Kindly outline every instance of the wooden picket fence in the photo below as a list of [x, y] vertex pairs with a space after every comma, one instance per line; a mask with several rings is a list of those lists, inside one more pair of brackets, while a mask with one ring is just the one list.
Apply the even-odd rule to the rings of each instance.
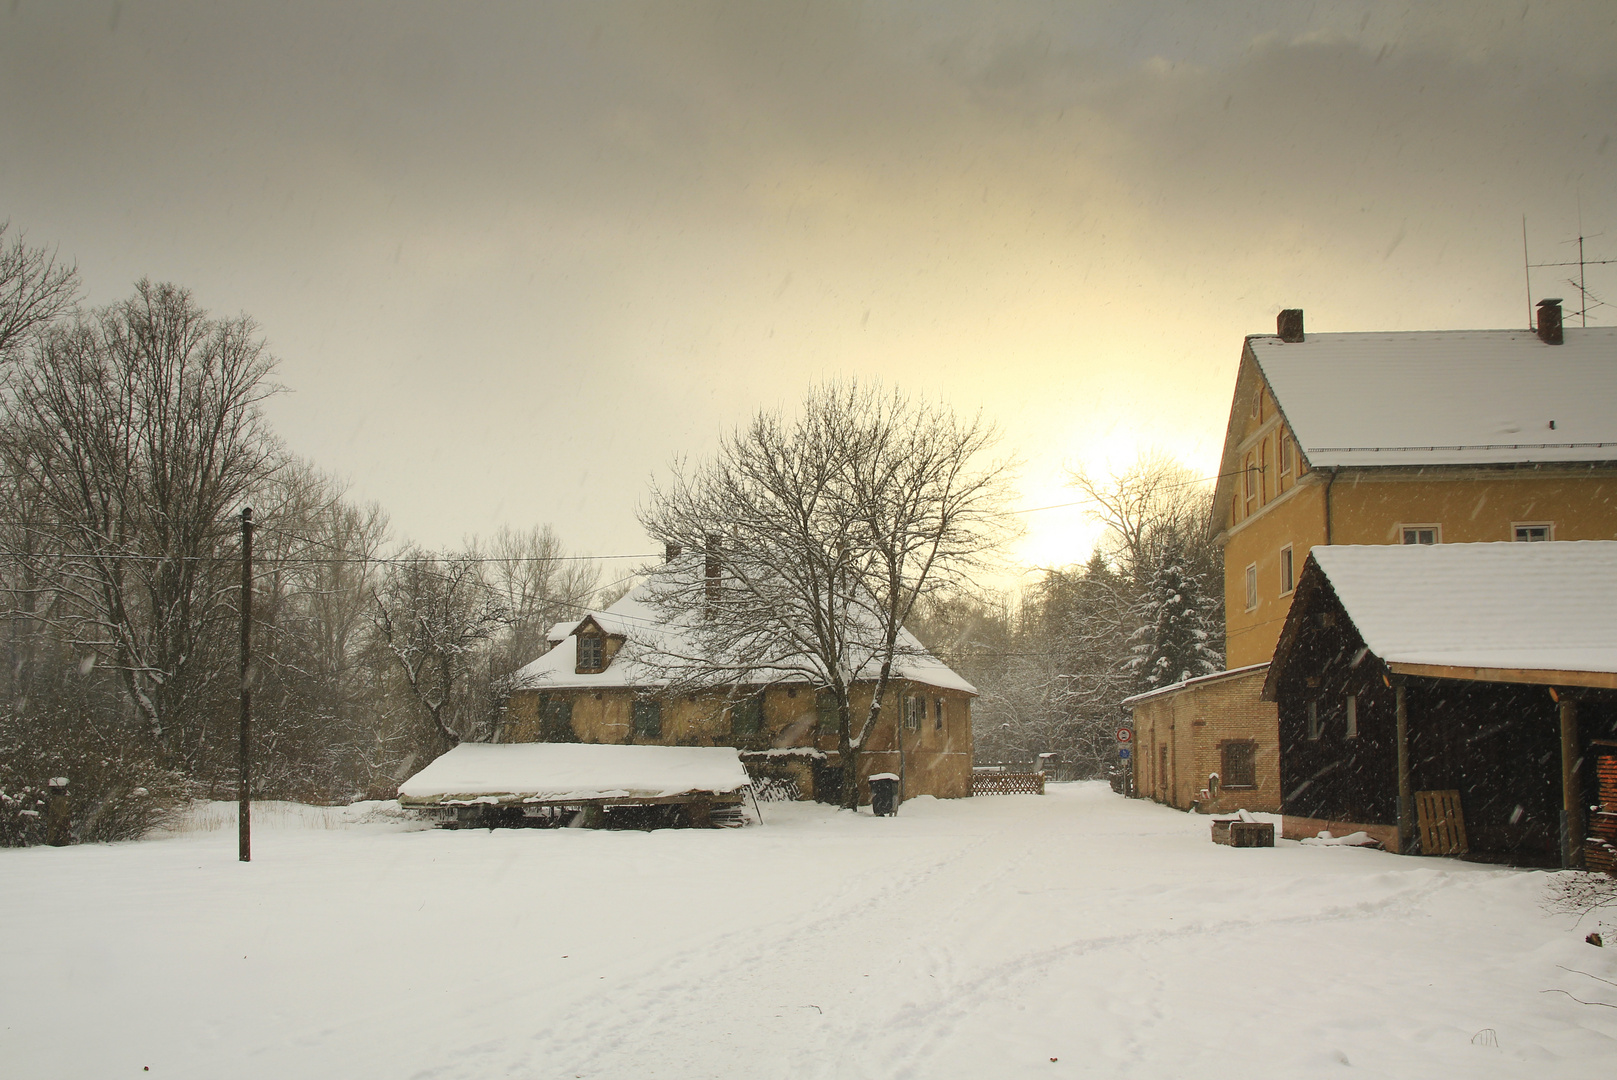
[[1044, 795], [1045, 774], [1041, 772], [1029, 773], [974, 773], [972, 777], [972, 795], [1029, 794]]

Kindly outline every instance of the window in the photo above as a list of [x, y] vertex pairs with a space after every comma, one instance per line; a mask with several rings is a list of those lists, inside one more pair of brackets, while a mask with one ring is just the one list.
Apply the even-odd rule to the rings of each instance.
[[1355, 739], [1359, 734], [1357, 710], [1357, 696], [1349, 693], [1346, 697], [1346, 737]]
[[1257, 490], [1258, 476], [1253, 453], [1248, 453], [1245, 460], [1245, 498], [1249, 501], [1254, 498]]
[[819, 731], [823, 734], [837, 734], [839, 727], [839, 713], [835, 691], [829, 688], [824, 688], [816, 692], [816, 707]]
[[1513, 523], [1513, 539], [1518, 542], [1526, 542], [1549, 541], [1553, 539], [1553, 524], [1545, 522], [1540, 523]]
[[1293, 468], [1293, 445], [1290, 439], [1284, 435], [1280, 435], [1279, 471], [1282, 476], [1289, 475]]
[[603, 657], [603, 640], [597, 633], [578, 636], [576, 671], [580, 673], [599, 672], [604, 668]]
[[1291, 545], [1287, 545], [1280, 550], [1279, 560], [1280, 568], [1280, 594], [1285, 595], [1294, 591], [1295, 583], [1293, 557], [1293, 549]]
[[1258, 605], [1257, 574], [1257, 568], [1255, 562], [1246, 568], [1245, 575], [1246, 597], [1246, 610], [1250, 611], [1255, 609]]
[[1256, 747], [1252, 741], [1225, 743], [1222, 748], [1220, 776], [1222, 788], [1250, 788], [1256, 786], [1255, 754]]
[[1405, 545], [1433, 545], [1441, 542], [1440, 537], [1440, 528], [1437, 524], [1430, 525], [1407, 525], [1401, 527], [1401, 543]]
[[754, 694], [732, 705], [732, 736], [747, 736], [759, 734], [763, 729], [763, 702], [762, 695]]
[[1317, 741], [1321, 735], [1320, 722], [1317, 701], [1309, 701], [1307, 705], [1307, 738], [1311, 741]]
[[944, 727], [945, 715], [945, 699], [941, 698], [937, 698], [934, 702], [934, 730], [942, 730]]
[[632, 722], [634, 735], [638, 738], [660, 738], [662, 734], [661, 711], [659, 702], [647, 700], [635, 700], [632, 704]]
[[913, 731], [919, 729], [921, 719], [925, 717], [926, 705], [926, 698], [912, 695], [904, 697], [904, 726], [908, 729]]

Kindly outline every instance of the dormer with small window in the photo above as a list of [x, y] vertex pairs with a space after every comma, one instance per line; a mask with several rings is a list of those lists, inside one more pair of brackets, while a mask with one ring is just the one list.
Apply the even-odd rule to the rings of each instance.
[[595, 674], [605, 671], [625, 639], [622, 635], [607, 632], [592, 615], [584, 618], [573, 632], [576, 642], [575, 674]]

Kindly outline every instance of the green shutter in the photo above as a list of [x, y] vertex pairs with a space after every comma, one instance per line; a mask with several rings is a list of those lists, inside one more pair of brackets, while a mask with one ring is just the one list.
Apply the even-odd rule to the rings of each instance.
[[634, 734], [638, 738], [660, 738], [662, 734], [661, 711], [660, 702], [649, 700], [634, 700], [632, 707], [632, 718]]
[[737, 737], [755, 735], [763, 731], [763, 705], [762, 694], [750, 696], [736, 703], [732, 708], [732, 734]]
[[570, 698], [554, 698], [546, 696], [540, 698], [540, 740], [546, 742], [578, 742], [577, 737], [572, 725], [572, 702]]
[[834, 734], [839, 731], [839, 716], [838, 707], [835, 691], [828, 688], [817, 691], [816, 704], [819, 720], [819, 729], [821, 733]]

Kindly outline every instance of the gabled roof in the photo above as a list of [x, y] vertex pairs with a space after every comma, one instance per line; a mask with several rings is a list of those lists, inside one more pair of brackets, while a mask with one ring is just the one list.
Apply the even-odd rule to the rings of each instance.
[[[1240, 467], [1235, 445], [1253, 394], [1266, 381], [1310, 468], [1617, 462], [1617, 327], [1573, 328], [1564, 330], [1564, 345], [1548, 345], [1526, 330], [1308, 333], [1302, 342], [1289, 343], [1272, 334], [1246, 338], [1220, 473], [1233, 475]], [[1225, 520], [1236, 478], [1225, 474], [1219, 484], [1218, 508]]]
[[1617, 327], [1566, 328], [1564, 345], [1547, 345], [1530, 331], [1448, 331], [1309, 334], [1303, 342], [1287, 343], [1272, 335], [1250, 337], [1247, 344], [1311, 467], [1617, 461]]
[[1307, 600], [1328, 584], [1371, 653], [1399, 672], [1438, 675], [1446, 671], [1547, 673], [1542, 681], [1555, 682], [1554, 673], [1617, 673], [1617, 541], [1317, 546], [1310, 551], [1269, 678], [1271, 687], [1288, 661], [1300, 621], [1318, 607]]
[[[665, 676], [638, 656], [657, 651], [689, 657], [695, 650], [680, 627], [665, 621], [661, 611], [649, 602], [651, 585], [643, 582], [605, 610], [587, 612], [551, 650], [520, 669], [512, 678], [512, 690], [559, 688], [653, 688], [667, 684]], [[976, 695], [976, 688], [925, 649], [909, 631], [901, 629], [892, 677]], [[624, 636], [627, 642], [604, 671], [577, 674], [577, 627], [591, 618], [607, 632]], [[875, 677], [873, 672], [860, 678]]]

